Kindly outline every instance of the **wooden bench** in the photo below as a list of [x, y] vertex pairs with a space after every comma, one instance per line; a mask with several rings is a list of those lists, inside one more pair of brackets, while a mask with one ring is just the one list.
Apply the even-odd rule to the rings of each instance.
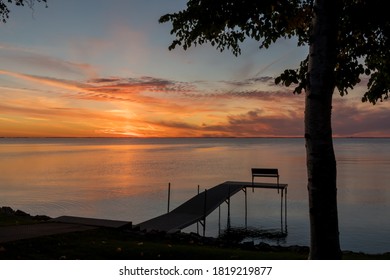
[[[253, 168], [251, 169], [252, 175], [252, 184], [253, 186], [255, 177], [267, 177], [276, 178], [277, 182], [277, 186], [279, 187], [279, 176], [278, 169], [274, 168]], [[254, 191], [254, 188], [252, 188], [252, 191]], [[279, 194], [279, 190], [278, 188], [278, 192]]]

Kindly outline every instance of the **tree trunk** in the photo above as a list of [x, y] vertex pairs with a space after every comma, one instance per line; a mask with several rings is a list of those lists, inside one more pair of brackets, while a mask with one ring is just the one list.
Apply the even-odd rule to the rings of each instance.
[[317, 0], [314, 5], [315, 13], [312, 25], [309, 60], [308, 79], [305, 102], [305, 133], [307, 160], [308, 183], [310, 222], [310, 259], [341, 259], [339, 236], [337, 207], [336, 164], [332, 138], [331, 118], [332, 104], [332, 97], [335, 86], [334, 72], [337, 46], [337, 23], [339, 10], [337, 0]]

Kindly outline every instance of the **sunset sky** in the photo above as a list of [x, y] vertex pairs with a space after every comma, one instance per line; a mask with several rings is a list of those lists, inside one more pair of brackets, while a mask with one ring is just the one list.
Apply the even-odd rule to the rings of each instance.
[[[249, 40], [243, 46], [242, 55], [237, 57], [228, 51], [222, 53], [207, 45], [192, 48], [186, 51], [178, 49], [169, 52], [168, 47], [173, 38], [170, 34], [170, 24], [158, 24], [160, 15], [182, 9], [187, 1], [179, 0], [81, 0], [48, 0], [48, 8], [41, 4], [36, 4], [34, 10], [12, 6], [9, 22], [0, 25], [0, 137], [22, 136], [27, 137], [102, 137], [123, 136], [160, 137], [187, 137], [218, 136], [238, 137], [303, 136], [304, 95], [292, 95], [293, 89], [274, 85], [274, 77], [287, 68], [296, 69], [308, 51], [306, 47], [298, 48], [293, 40], [280, 40], [268, 50], [259, 50], [257, 42]], [[375, 105], [360, 102], [366, 87], [365, 79], [346, 97], [334, 96], [333, 127], [335, 136], [390, 136], [390, 102], [386, 101]]]

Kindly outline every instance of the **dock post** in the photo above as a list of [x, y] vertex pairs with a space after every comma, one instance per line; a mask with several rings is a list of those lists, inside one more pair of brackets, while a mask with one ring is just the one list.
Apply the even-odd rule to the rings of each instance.
[[229, 184], [228, 195], [228, 203], [227, 201], [228, 207], [228, 212], [227, 227], [228, 231], [229, 231], [231, 226], [230, 215], [230, 199], [231, 193], [230, 186]]
[[247, 208], [247, 188], [245, 187], [244, 186], [243, 190], [245, 194], [245, 229], [247, 229], [247, 211], [248, 213]]
[[[282, 189], [281, 190], [281, 228], [282, 232], [288, 233], [287, 232], [287, 187], [286, 187]], [[283, 195], [284, 197], [284, 227], [283, 224]]]
[[205, 189], [204, 194], [205, 194], [204, 197], [204, 210], [203, 225], [203, 237], [205, 236], [206, 222], [206, 211], [207, 207], [206, 209], [207, 195], [207, 189]]
[[[199, 236], [199, 222], [196, 223], [197, 227], [197, 233]], [[200, 186], [198, 184], [197, 189], [197, 194], [199, 195]]]
[[170, 211], [170, 195], [171, 187], [171, 183], [169, 183], [168, 186], [168, 198], [167, 213], [171, 212]]
[[283, 191], [284, 193], [283, 189], [280, 193], [281, 193], [281, 230], [283, 233]]
[[219, 207], [219, 212], [218, 227], [218, 235], [220, 235], [221, 229], [221, 206], [219, 205], [218, 209]]
[[287, 234], [287, 186], [285, 189], [285, 231]]

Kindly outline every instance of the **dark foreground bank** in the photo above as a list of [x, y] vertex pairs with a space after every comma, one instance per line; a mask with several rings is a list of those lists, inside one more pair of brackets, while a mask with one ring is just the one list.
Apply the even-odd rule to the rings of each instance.
[[[140, 260], [175, 259], [189, 260], [194, 259], [199, 260], [216, 259], [220, 260], [229, 259], [239, 259], [243, 260], [256, 259], [283, 260], [302, 260], [307, 259], [309, 248], [302, 246], [271, 246], [265, 243], [255, 244], [250, 242], [242, 244], [232, 237], [227, 235], [222, 238], [205, 238], [195, 234], [188, 234], [182, 233], [168, 234], [160, 232], [143, 232], [135, 230], [98, 227], [85, 230], [52, 234], [45, 236], [17, 240], [0, 243], [0, 259], [17, 260], [41, 260], [64, 259], [105, 260], [135, 259]], [[51, 218], [43, 215], [32, 216], [19, 210], [15, 211], [8, 207], [0, 207], [0, 231], [15, 225], [37, 224], [48, 223]], [[373, 255], [353, 252], [343, 252], [343, 259], [356, 259], [369, 260], [390, 259], [390, 253]]]

